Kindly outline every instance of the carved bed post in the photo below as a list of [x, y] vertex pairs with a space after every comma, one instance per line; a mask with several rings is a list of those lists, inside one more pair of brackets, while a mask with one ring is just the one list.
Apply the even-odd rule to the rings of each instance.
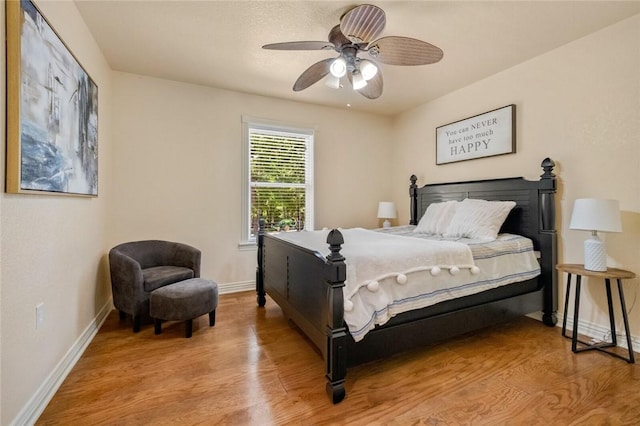
[[265, 230], [265, 223], [264, 218], [261, 217], [259, 220], [259, 231], [257, 237], [257, 244], [258, 248], [257, 253], [256, 285], [257, 298], [257, 302], [260, 307], [264, 307], [266, 303], [266, 300], [264, 286], [263, 251], [263, 245]]
[[555, 326], [557, 322], [557, 318], [556, 314], [557, 310], [558, 288], [557, 271], [555, 267], [557, 263], [557, 237], [555, 227], [555, 195], [557, 187], [556, 175], [552, 172], [555, 165], [554, 161], [549, 158], [545, 158], [541, 164], [544, 172], [541, 176], [541, 182], [549, 182], [539, 191], [541, 216], [540, 220], [541, 234], [546, 237], [543, 242], [549, 246], [544, 249], [548, 253], [553, 253], [552, 258], [547, 257], [542, 259], [541, 269], [543, 276], [550, 277], [550, 282], [546, 282], [543, 293], [544, 297], [543, 318], [543, 323], [549, 326]]
[[346, 278], [346, 265], [343, 257], [340, 253], [341, 246], [344, 242], [343, 236], [338, 229], [334, 229], [327, 235], [327, 241], [331, 252], [327, 257], [327, 299], [328, 305], [326, 335], [326, 376], [327, 380], [326, 389], [328, 395], [334, 404], [343, 400], [346, 395], [344, 384], [346, 376], [347, 362], [347, 334], [344, 322], [344, 302], [343, 289]]
[[410, 205], [410, 225], [417, 225], [419, 220], [418, 216], [417, 195], [417, 178], [415, 174], [410, 177], [411, 184], [409, 190], [410, 200], [411, 198]]

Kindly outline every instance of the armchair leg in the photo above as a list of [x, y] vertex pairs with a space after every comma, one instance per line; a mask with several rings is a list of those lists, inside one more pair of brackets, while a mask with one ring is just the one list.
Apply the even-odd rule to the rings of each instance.
[[209, 313], [209, 326], [214, 326], [215, 324], [215, 309]]
[[141, 319], [139, 315], [134, 315], [133, 318], [133, 331], [134, 333], [138, 333], [140, 331], [141, 325]]
[[193, 320], [190, 319], [185, 321], [185, 337], [187, 338], [191, 338], [192, 336], [192, 326]]
[[119, 311], [119, 317], [120, 321], [121, 321], [125, 320], [126, 316], [126, 313], [123, 311]]
[[162, 330], [162, 325], [161, 327], [162, 320], [156, 318], [154, 321], [154, 334], [158, 335], [161, 334]]

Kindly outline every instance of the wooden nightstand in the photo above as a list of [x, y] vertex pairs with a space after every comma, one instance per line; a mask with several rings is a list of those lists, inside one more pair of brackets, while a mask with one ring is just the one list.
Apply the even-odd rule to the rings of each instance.
[[[572, 341], [572, 351], [576, 353], [589, 350], [596, 350], [607, 353], [631, 363], [635, 363], [634, 353], [632, 347], [626, 308], [621, 280], [626, 279], [635, 278], [635, 273], [621, 269], [609, 268], [605, 271], [592, 271], [584, 269], [584, 265], [578, 264], [561, 264], [556, 266], [556, 270], [568, 273], [567, 286], [564, 309], [564, 316], [562, 330], [562, 336], [569, 338], [565, 333], [566, 329], [567, 314], [572, 273], [577, 276], [576, 283], [574, 310], [573, 332], [571, 337]], [[581, 281], [582, 276], [601, 278], [605, 281], [612, 340], [611, 344], [606, 342], [591, 344], [578, 339], [578, 324]], [[629, 358], [625, 358], [613, 352], [604, 349], [617, 346], [617, 342], [610, 281], [612, 279], [616, 279], [618, 288], [628, 347]], [[577, 343], [584, 345], [584, 347], [578, 348]]]

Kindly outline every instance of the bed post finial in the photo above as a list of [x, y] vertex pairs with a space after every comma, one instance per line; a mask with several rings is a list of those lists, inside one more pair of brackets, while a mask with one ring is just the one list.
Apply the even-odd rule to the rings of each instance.
[[418, 225], [417, 210], [417, 177], [414, 173], [410, 178], [411, 185], [409, 189], [410, 197], [410, 225]]
[[264, 307], [266, 303], [266, 294], [264, 290], [263, 272], [263, 243], [265, 232], [265, 221], [263, 217], [260, 217], [258, 223], [259, 221], [259, 230], [257, 236], [257, 244], [258, 248], [257, 253], [256, 285], [257, 298], [257, 302], [260, 307]]
[[340, 230], [334, 229], [328, 233], [327, 241], [331, 252], [327, 257], [327, 279], [328, 287], [327, 292], [328, 308], [326, 320], [326, 380], [326, 391], [329, 397], [334, 404], [343, 400], [346, 394], [345, 383], [347, 364], [347, 333], [344, 323], [344, 298], [343, 289], [346, 278], [346, 268], [345, 259], [340, 253], [341, 246], [344, 242], [344, 238]]
[[542, 167], [544, 172], [541, 176], [542, 179], [553, 179], [557, 176], [552, 172], [555, 166], [555, 162], [551, 159], [548, 157], [542, 161], [541, 166]]
[[337, 229], [334, 229], [329, 232], [326, 242], [329, 244], [329, 248], [331, 252], [327, 257], [328, 260], [333, 262], [338, 261], [343, 261], [344, 257], [340, 254], [341, 246], [344, 242], [344, 238], [341, 232]]
[[545, 188], [541, 188], [540, 193], [541, 211], [541, 225], [543, 231], [553, 231], [555, 226], [555, 203], [554, 198], [556, 191], [556, 176], [552, 171], [555, 166], [555, 162], [551, 159], [547, 157], [542, 161], [541, 166], [545, 172], [541, 176], [541, 182], [546, 182]]

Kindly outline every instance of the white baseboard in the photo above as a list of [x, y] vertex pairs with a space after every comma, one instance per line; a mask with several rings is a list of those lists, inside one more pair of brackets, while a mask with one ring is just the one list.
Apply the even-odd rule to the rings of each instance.
[[[578, 333], [600, 341], [610, 341], [610, 330], [608, 325], [604, 326], [582, 320], [580, 320], [578, 324]], [[624, 326], [620, 327], [619, 324], [616, 324], [616, 333], [618, 346], [627, 349], [626, 335], [624, 333]], [[635, 352], [640, 352], [640, 337], [634, 336], [632, 333], [631, 337], [632, 349]], [[566, 331], [567, 335], [571, 335], [573, 328], [573, 317], [567, 317]], [[537, 312], [529, 315], [528, 316], [537, 320], [542, 321], [542, 312]], [[556, 326], [561, 328], [564, 319], [563, 315], [558, 314], [558, 322]]]
[[91, 342], [106, 319], [109, 313], [113, 308], [113, 303], [111, 297], [100, 311], [96, 317], [78, 338], [42, 384], [16, 417], [9, 425], [33, 425], [42, 413], [83, 353]]
[[220, 284], [219, 283], [218, 288], [219, 294], [226, 294], [247, 291], [255, 291], [255, 281], [244, 281], [240, 282]]
[[[608, 325], [604, 326], [597, 324], [588, 322], [583, 320], [579, 320], [578, 325], [578, 333], [583, 335], [588, 336], [600, 341], [611, 341], [610, 336], [610, 329]], [[620, 327], [620, 325], [616, 324], [617, 345], [626, 349], [628, 348], [624, 326]], [[640, 352], [640, 338], [632, 334], [631, 337], [632, 350], [635, 352]], [[567, 317], [566, 334], [571, 335], [573, 328], [573, 317]], [[563, 318], [558, 318], [558, 327], [562, 327]]]
[[[33, 425], [37, 420], [95, 336], [113, 308], [113, 303], [111, 297], [100, 311], [96, 317], [78, 338], [62, 359], [11, 423], [9, 425]], [[238, 292], [255, 290], [255, 281], [245, 281], [241, 282], [219, 284], [219, 294], [226, 294]]]

